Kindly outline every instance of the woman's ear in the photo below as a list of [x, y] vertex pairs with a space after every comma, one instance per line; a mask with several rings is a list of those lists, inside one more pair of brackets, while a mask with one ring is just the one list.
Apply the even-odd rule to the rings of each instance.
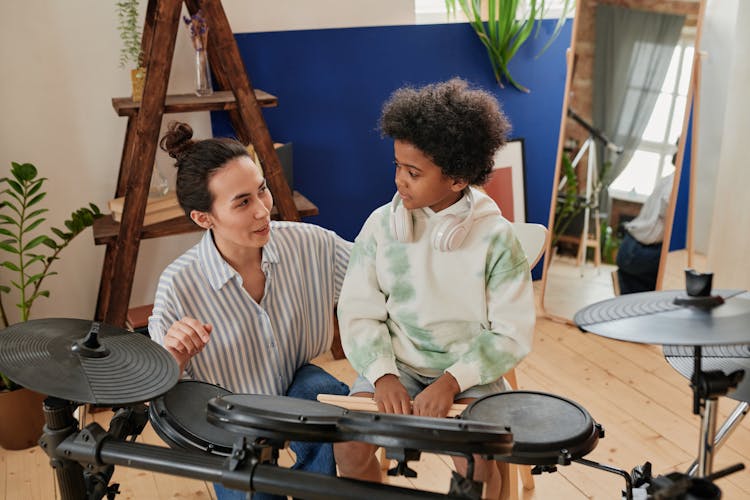
[[199, 226], [204, 229], [209, 229], [213, 227], [213, 224], [209, 213], [196, 210], [192, 210], [190, 213], [190, 218]]

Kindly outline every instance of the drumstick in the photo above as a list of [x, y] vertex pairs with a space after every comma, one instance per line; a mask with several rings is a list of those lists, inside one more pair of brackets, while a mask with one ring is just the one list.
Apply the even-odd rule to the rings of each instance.
[[[371, 398], [334, 395], [330, 394], [320, 394], [316, 397], [318, 401], [342, 407], [350, 410], [376, 412], [378, 411], [377, 403]], [[448, 412], [447, 417], [455, 417], [459, 415], [463, 412], [467, 405], [463, 404], [453, 404]]]

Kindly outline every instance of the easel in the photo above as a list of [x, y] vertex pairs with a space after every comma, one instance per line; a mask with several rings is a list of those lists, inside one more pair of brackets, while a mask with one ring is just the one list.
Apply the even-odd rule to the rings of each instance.
[[[570, 109], [568, 109], [568, 116], [588, 131], [589, 135], [572, 161], [572, 166], [574, 170], [585, 154], [588, 154], [587, 161], [586, 188], [584, 202], [584, 217], [577, 255], [577, 264], [580, 269], [580, 274], [582, 278], [586, 257], [586, 250], [590, 247], [594, 248], [594, 263], [597, 273], [601, 264], [601, 235], [599, 201], [599, 192], [593, 188], [598, 182], [599, 171], [596, 140], [600, 140], [606, 147], [618, 154], [622, 152], [622, 148], [614, 144], [603, 134]], [[593, 209], [595, 224], [593, 240], [590, 234], [590, 222]]]

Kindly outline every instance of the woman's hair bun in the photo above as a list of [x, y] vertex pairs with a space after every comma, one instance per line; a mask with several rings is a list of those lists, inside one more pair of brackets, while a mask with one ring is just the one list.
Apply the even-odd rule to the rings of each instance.
[[161, 149], [168, 153], [170, 157], [178, 160], [194, 143], [192, 139], [193, 135], [193, 129], [186, 123], [173, 121], [168, 126], [168, 130], [162, 138], [159, 143]]

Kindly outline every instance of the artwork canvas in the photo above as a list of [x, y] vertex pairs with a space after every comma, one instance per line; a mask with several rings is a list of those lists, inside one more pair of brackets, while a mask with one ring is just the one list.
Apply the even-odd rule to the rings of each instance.
[[483, 187], [485, 191], [497, 204], [505, 218], [513, 222], [526, 222], [524, 170], [524, 144], [523, 139], [518, 138], [507, 142], [505, 146], [498, 151], [495, 156], [493, 170], [488, 180]]

